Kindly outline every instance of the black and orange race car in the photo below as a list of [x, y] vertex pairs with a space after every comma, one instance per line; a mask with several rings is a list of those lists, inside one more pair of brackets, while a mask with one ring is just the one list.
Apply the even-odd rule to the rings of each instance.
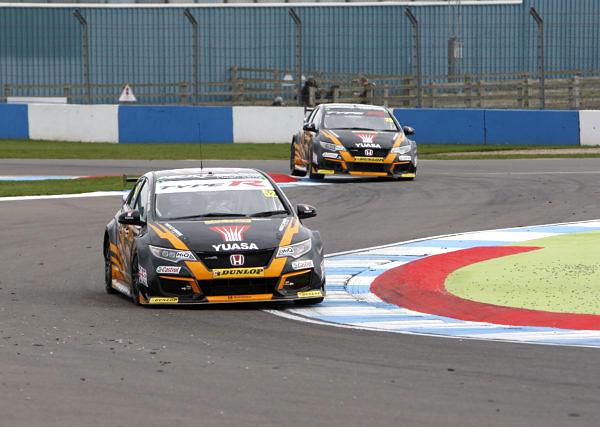
[[308, 114], [300, 131], [293, 137], [291, 146], [290, 167], [292, 175], [304, 177], [307, 173], [311, 179], [322, 179], [325, 175], [342, 174], [365, 176], [389, 176], [407, 179], [415, 179], [417, 169], [417, 145], [406, 136], [414, 134], [414, 129], [408, 126], [402, 127], [391, 112], [386, 108], [372, 105], [354, 104], [320, 104]]
[[321, 303], [325, 295], [325, 280], [322, 243], [319, 232], [307, 229], [300, 220], [315, 216], [316, 212], [312, 206], [300, 204], [294, 210], [285, 196], [269, 176], [254, 169], [202, 169], [168, 170], [148, 172], [137, 180], [131, 192], [124, 198], [123, 205], [106, 227], [104, 235], [105, 288], [108, 293], [120, 292], [132, 298], [135, 304], [185, 304], [288, 300], [309, 304]]

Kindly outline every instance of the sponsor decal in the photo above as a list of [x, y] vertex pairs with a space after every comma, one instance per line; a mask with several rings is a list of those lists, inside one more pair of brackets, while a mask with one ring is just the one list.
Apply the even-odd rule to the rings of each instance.
[[292, 268], [295, 270], [300, 270], [304, 269], [313, 268], [314, 264], [312, 260], [303, 260], [299, 261], [296, 261], [292, 262]]
[[161, 266], [157, 267], [156, 272], [162, 274], [179, 274], [181, 267], [173, 266]]
[[311, 290], [313, 291], [298, 292], [297, 295], [298, 297], [303, 298], [322, 297], [323, 295], [321, 291], [319, 290]]
[[212, 230], [219, 233], [222, 237], [224, 242], [228, 242], [243, 241], [243, 233], [248, 230], [251, 226], [247, 225], [239, 226], [241, 225], [232, 225], [230, 226], [226, 226], [208, 227]]
[[277, 198], [277, 194], [276, 194], [275, 190], [262, 190], [263, 195], [268, 198]]
[[206, 224], [213, 224], [232, 223], [250, 223], [253, 221], [250, 219], [222, 219], [220, 220], [212, 220], [202, 221]]
[[399, 155], [398, 158], [399, 161], [409, 161], [411, 160], [411, 156], [407, 155]]
[[319, 169], [316, 173], [321, 174], [334, 174], [334, 171], [332, 170]]
[[230, 264], [233, 266], [243, 266], [245, 262], [245, 258], [244, 255], [240, 254], [233, 254], [235, 255], [230, 255]]
[[221, 269], [217, 269], [213, 270], [213, 278], [225, 279], [226, 278], [249, 278], [264, 277], [264, 267], [253, 267], [251, 268], [239, 268]]
[[151, 297], [149, 300], [149, 304], [169, 304], [178, 303], [178, 298], [176, 297]]
[[374, 153], [372, 149], [365, 149], [364, 152], [365, 155], [368, 156], [373, 156], [373, 152]]
[[284, 218], [278, 230], [280, 232], [282, 232], [285, 228], [289, 222], [289, 218]]
[[356, 143], [356, 147], [361, 148], [381, 148], [380, 144], [374, 143]]
[[269, 181], [262, 178], [250, 178], [248, 179], [223, 179], [181, 180], [157, 182], [155, 190], [156, 194], [167, 193], [202, 192], [209, 191], [248, 190], [273, 189]]
[[383, 157], [362, 157], [358, 156], [354, 158], [356, 162], [375, 163], [384, 163], [384, 159], [385, 160]]
[[148, 286], [147, 279], [147, 273], [145, 268], [141, 266], [139, 266], [138, 275], [138, 279], [139, 283], [145, 286]]
[[224, 251], [243, 250], [255, 250], [259, 249], [256, 243], [250, 242], [251, 243], [244, 242], [239, 243], [227, 243], [212, 245], [212, 246], [216, 252]]
[[373, 134], [362, 133], [358, 134], [355, 134], [356, 136], [360, 138], [363, 143], [367, 143], [369, 144], [373, 143], [373, 139], [377, 136], [377, 134]]
[[404, 173], [400, 175], [401, 177], [408, 178], [415, 178], [416, 176], [416, 174], [412, 173]]
[[336, 159], [340, 156], [336, 153], [334, 153], [325, 152], [321, 155], [325, 158]]
[[180, 236], [181, 238], [183, 234], [173, 226], [172, 225], [168, 223], [164, 223], [164, 226], [172, 233], [179, 238]]
[[215, 296], [208, 296], [207, 298], [209, 302], [219, 302], [242, 301], [260, 301], [269, 300], [272, 298], [272, 294], [257, 294], [253, 295], [237, 295]]

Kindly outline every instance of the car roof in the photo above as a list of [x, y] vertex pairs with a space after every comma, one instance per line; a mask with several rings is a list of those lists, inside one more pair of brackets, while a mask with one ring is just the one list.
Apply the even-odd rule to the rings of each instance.
[[257, 170], [249, 168], [186, 168], [184, 169], [175, 169], [155, 171], [156, 179], [167, 180], [192, 179], [196, 178], [199, 179], [207, 178], [216, 179], [233, 179], [242, 177], [245, 178], [264, 177], [263, 173]]
[[374, 110], [388, 111], [387, 108], [381, 106], [366, 104], [361, 104], [339, 103], [328, 103], [319, 105], [323, 108], [338, 109], [354, 109], [367, 110], [371, 110], [376, 109]]

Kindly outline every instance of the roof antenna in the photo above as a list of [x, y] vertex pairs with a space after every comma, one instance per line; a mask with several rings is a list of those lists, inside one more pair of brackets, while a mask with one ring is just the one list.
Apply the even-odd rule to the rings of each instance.
[[198, 140], [200, 147], [200, 168], [202, 171], [203, 167], [203, 157], [202, 150], [201, 131], [201, 126], [199, 122], [198, 125]]

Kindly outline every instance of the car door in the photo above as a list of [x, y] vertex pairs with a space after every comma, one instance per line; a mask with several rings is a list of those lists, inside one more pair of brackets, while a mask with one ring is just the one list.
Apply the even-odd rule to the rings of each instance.
[[316, 133], [313, 129], [318, 129], [318, 127], [322, 113], [322, 108], [318, 107], [314, 110], [313, 110], [307, 119], [303, 127], [302, 136], [302, 142], [303, 158], [305, 159], [307, 170], [309, 168], [311, 160], [309, 157], [310, 155], [313, 138]]
[[[128, 283], [131, 283], [131, 266], [132, 256], [135, 250], [135, 239], [140, 233], [140, 226], [122, 224], [118, 223], [117, 232], [118, 247], [122, 257], [125, 262], [126, 272], [125, 272]], [[140, 218], [145, 221], [147, 214], [146, 210], [148, 194], [149, 190], [148, 181], [145, 177], [141, 177], [136, 183], [133, 189], [123, 205], [120, 213], [136, 210], [140, 212]]]

